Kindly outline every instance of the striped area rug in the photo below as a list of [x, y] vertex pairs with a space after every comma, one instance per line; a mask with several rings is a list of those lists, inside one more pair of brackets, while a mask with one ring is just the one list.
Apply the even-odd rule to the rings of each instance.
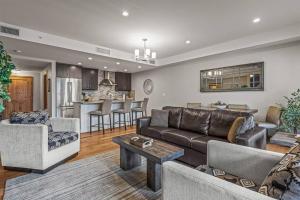
[[4, 200], [45, 200], [49, 199], [62, 200], [108, 200], [127, 199], [150, 200], [157, 200], [161, 199], [161, 192], [159, 191], [155, 193], [146, 187], [146, 169], [144, 158], [142, 166], [141, 166], [129, 171], [123, 171], [119, 166], [119, 151], [115, 150], [88, 158], [72, 162], [62, 165], [43, 175], [33, 173], [7, 180], [5, 189]]

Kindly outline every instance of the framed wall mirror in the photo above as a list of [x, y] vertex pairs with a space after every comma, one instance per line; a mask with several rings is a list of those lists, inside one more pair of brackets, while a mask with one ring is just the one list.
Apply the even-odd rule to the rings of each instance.
[[200, 71], [200, 92], [215, 92], [238, 91], [264, 91], [264, 62], [259, 62], [257, 63], [253, 63], [233, 66], [203, 70]]

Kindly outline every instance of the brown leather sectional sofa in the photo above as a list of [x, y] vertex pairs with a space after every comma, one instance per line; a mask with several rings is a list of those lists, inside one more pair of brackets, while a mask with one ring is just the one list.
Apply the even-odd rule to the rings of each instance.
[[[202, 164], [206, 164], [207, 144], [208, 140], [217, 140], [227, 142], [227, 135], [232, 124], [237, 117], [241, 116], [249, 119], [252, 115], [248, 113], [237, 112], [221, 110], [216, 110], [212, 111], [197, 109], [192, 109], [177, 107], [172, 107], [168, 106], [163, 108], [165, 110], [169, 110], [169, 114], [168, 127], [158, 127], [150, 126], [151, 117], [145, 117], [137, 120], [137, 133], [145, 136], [160, 140], [179, 146], [185, 150], [185, 155], [177, 160], [179, 160], [193, 166], [198, 166]], [[236, 139], [236, 143], [242, 145], [263, 149], [265, 149], [266, 143], [266, 131], [264, 128], [254, 127], [237, 136]]]

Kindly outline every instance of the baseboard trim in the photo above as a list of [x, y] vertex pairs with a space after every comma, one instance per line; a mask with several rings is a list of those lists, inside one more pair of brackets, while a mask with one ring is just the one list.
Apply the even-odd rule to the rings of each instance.
[[44, 174], [48, 172], [62, 164], [63, 164], [67, 161], [76, 157], [77, 155], [78, 157], [78, 153], [76, 153], [72, 155], [57, 163], [51, 166], [46, 169], [42, 170], [34, 169], [25, 168], [15, 167], [4, 166], [4, 168], [5, 170], [18, 171], [30, 173], [33, 173]]

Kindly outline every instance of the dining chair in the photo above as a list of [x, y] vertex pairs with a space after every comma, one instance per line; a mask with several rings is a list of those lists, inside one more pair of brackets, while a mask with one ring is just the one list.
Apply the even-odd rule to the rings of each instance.
[[[104, 116], [109, 116], [109, 122], [110, 130], [112, 130], [111, 121], [111, 114], [112, 100], [110, 99], [105, 99], [103, 103], [101, 104], [101, 108], [99, 110], [95, 111], [93, 111], [89, 112], [90, 118], [90, 135], [92, 132], [92, 127], [98, 127], [98, 131], [100, 131], [100, 124], [104, 135], [105, 131], [104, 126], [105, 125], [104, 120]], [[93, 116], [96, 116], [98, 120], [98, 123], [93, 125], [92, 122]], [[100, 119], [101, 117], [101, 121]]]
[[273, 106], [269, 106], [266, 116], [266, 117], [265, 121], [257, 122], [257, 125], [260, 127], [266, 128], [268, 137], [272, 136], [270, 135], [270, 130], [275, 129], [277, 129], [280, 125], [280, 119], [282, 111], [283, 110], [279, 107]]
[[[129, 121], [130, 125], [132, 123], [130, 112], [131, 114], [131, 107], [133, 100], [129, 99], [126, 99], [124, 103], [123, 104], [123, 108], [116, 110], [113, 111], [113, 128], [114, 128], [116, 123], [117, 123], [119, 124], [119, 128], [121, 128], [121, 124], [124, 124], [125, 130], [127, 130], [127, 125], [126, 116], [128, 113], [129, 117]], [[116, 122], [115, 121], [115, 114], [118, 114], [118, 121]], [[123, 115], [123, 120], [122, 122], [121, 115]]]

